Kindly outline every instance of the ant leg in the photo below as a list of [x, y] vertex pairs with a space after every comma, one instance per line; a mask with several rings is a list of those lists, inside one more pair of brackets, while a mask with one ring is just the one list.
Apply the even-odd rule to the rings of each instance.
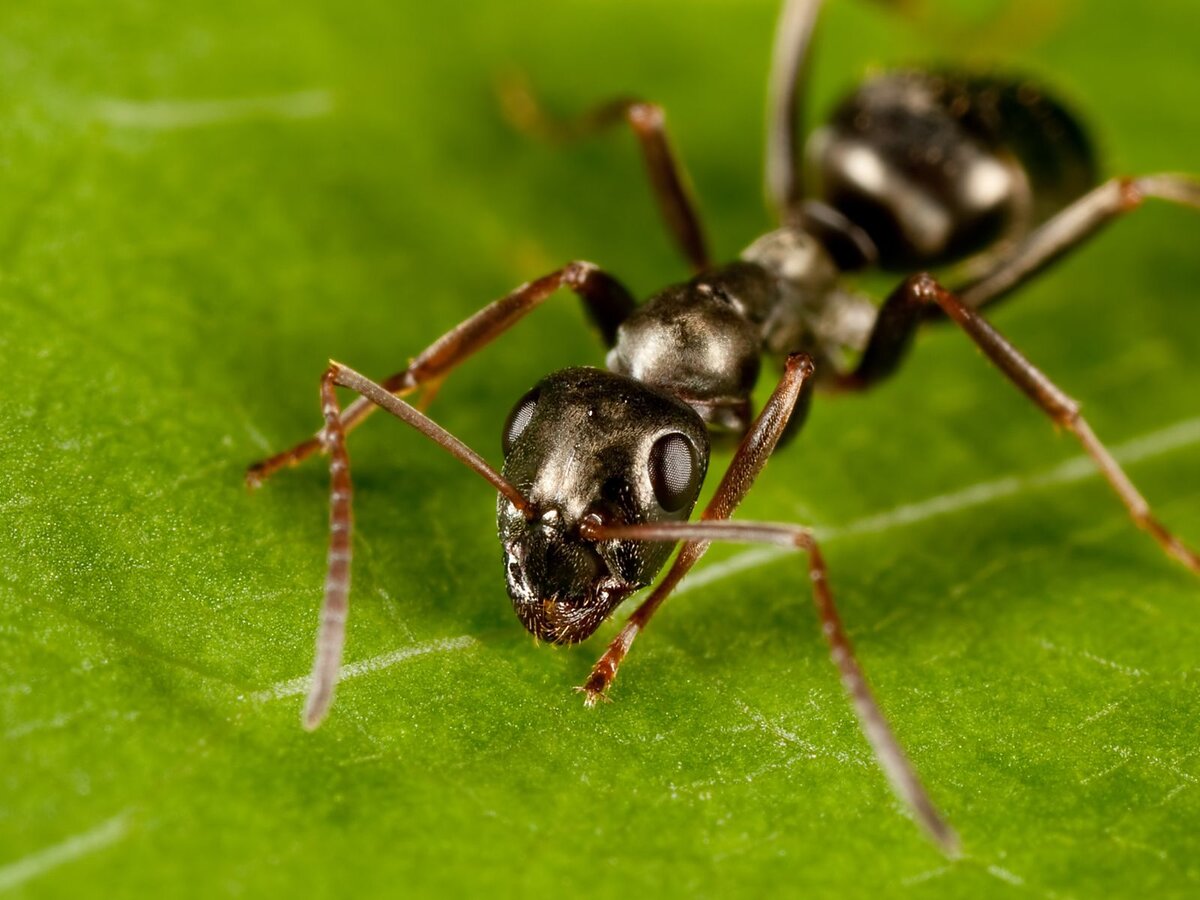
[[[515, 324], [561, 288], [568, 288], [583, 300], [589, 316], [601, 332], [607, 346], [614, 344], [618, 326], [634, 309], [635, 303], [628, 291], [614, 278], [591, 263], [575, 261], [539, 279], [522, 285], [506, 296], [488, 305], [439, 338], [411, 362], [407, 368], [390, 376], [381, 383], [386, 390], [399, 396], [408, 396], [420, 388], [435, 390], [450, 371]], [[296, 465], [324, 448], [320, 434], [284, 451], [250, 466], [245, 475], [248, 487], [255, 488], [278, 470]], [[377, 407], [360, 397], [340, 415], [341, 427], [346, 433], [356, 427]]]
[[822, 0], [787, 0], [782, 7], [777, 24], [768, 84], [767, 113], [767, 130], [765, 146], [764, 174], [766, 198], [782, 225], [801, 225], [803, 192], [799, 150], [800, 130], [803, 124], [805, 84], [810, 45]]
[[1067, 395], [1030, 362], [989, 323], [955, 294], [945, 289], [929, 274], [919, 274], [908, 279], [894, 291], [882, 307], [866, 351], [857, 369], [838, 380], [842, 387], [864, 389], [894, 371], [910, 344], [925, 307], [934, 303], [967, 333], [989, 359], [1057, 424], [1074, 434], [1126, 507], [1135, 524], [1150, 534], [1168, 554], [1199, 575], [1200, 557], [1187, 547], [1152, 515], [1149, 505], [1081, 415], [1078, 402]]
[[775, 449], [789, 446], [796, 438], [802, 430], [807, 421], [816, 387], [816, 383], [809, 378], [804, 384], [787, 423], [783, 429]]
[[907, 355], [917, 331], [930, 308], [921, 298], [914, 285], [924, 276], [914, 276], [905, 280], [891, 293], [878, 310], [865, 348], [853, 371], [837, 375], [835, 384], [839, 390], [856, 391], [868, 389], [893, 374]]
[[335, 385], [348, 387], [359, 393], [366, 402], [382, 407], [432, 440], [481, 476], [526, 515], [532, 515], [528, 501], [481, 457], [439, 425], [380, 385], [347, 367], [332, 361], [321, 380], [322, 410], [326, 425], [316, 439], [330, 455], [330, 535], [326, 578], [310, 689], [304, 707], [301, 723], [310, 731], [319, 726], [332, 704], [343, 653], [351, 576], [352, 490], [343, 413], [336, 399]]
[[722, 521], [703, 521], [688, 523], [653, 523], [626, 525], [609, 525], [585, 521], [580, 533], [590, 540], [627, 539], [654, 541], [686, 541], [683, 547], [704, 546], [715, 540], [748, 543], [765, 543], [806, 552], [809, 560], [809, 575], [822, 632], [863, 731], [894, 792], [910, 809], [921, 826], [949, 857], [957, 857], [959, 846], [956, 833], [938, 812], [872, 694], [841, 622], [828, 581], [827, 569], [817, 543], [810, 530], [796, 526], [765, 523]]
[[709, 268], [711, 263], [690, 180], [685, 169], [673, 151], [666, 131], [664, 110], [657, 104], [634, 97], [620, 97], [604, 103], [573, 120], [559, 121], [548, 115], [523, 79], [518, 76], [507, 79], [501, 87], [501, 102], [510, 121], [519, 129], [553, 141], [569, 141], [586, 137], [623, 122], [631, 127], [639, 143], [648, 176], [661, 214], [677, 246], [697, 273]]
[[[743, 438], [715, 494], [701, 514], [701, 520], [727, 520], [743, 499], [775, 448], [815, 368], [807, 354], [797, 353], [787, 357], [784, 373], [775, 390]], [[686, 541], [666, 576], [637, 608], [593, 668], [586, 682], [579, 690], [585, 693], [585, 703], [592, 707], [599, 699], [604, 699], [620, 665], [636, 637], [679, 582], [708, 549], [709, 542], [703, 539]]]
[[[955, 289], [955, 293], [968, 308], [979, 309], [1005, 296], [1087, 241], [1116, 219], [1140, 207], [1146, 198], [1155, 198], [1200, 210], [1200, 181], [1183, 175], [1155, 174], [1135, 178], [1123, 177], [1109, 180], [1078, 199], [1040, 226], [982, 276]], [[940, 315], [937, 306], [930, 306], [925, 314]]]

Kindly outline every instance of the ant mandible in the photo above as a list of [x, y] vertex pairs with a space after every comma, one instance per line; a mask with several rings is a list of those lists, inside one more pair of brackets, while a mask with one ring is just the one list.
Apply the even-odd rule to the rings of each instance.
[[[1092, 149], [1078, 121], [1062, 106], [1029, 82], [955, 72], [891, 71], [861, 84], [809, 138], [805, 151], [820, 191], [805, 197], [798, 150], [805, 63], [821, 0], [787, 0], [778, 23], [769, 83], [765, 184], [780, 227], [752, 242], [734, 263], [712, 264], [686, 177], [668, 142], [661, 107], [635, 99], [617, 99], [569, 126], [550, 125], [526, 92], [510, 91], [510, 111], [532, 129], [575, 136], [625, 121], [639, 142], [661, 214], [696, 275], [656, 293], [639, 306], [621, 283], [591, 263], [572, 262], [488, 305], [430, 345], [407, 368], [378, 383], [336, 362], [323, 374], [320, 390], [325, 425], [316, 436], [247, 470], [250, 486], [318, 452], [329, 454], [331, 477], [330, 547], [312, 683], [302, 717], [306, 729], [316, 728], [330, 707], [342, 657], [350, 580], [352, 495], [345, 435], [379, 406], [421, 432], [487, 480], [498, 493], [498, 525], [510, 598], [521, 624], [542, 640], [570, 644], [586, 639], [627, 597], [652, 582], [679, 541], [683, 544], [666, 576], [633, 613], [580, 687], [589, 706], [605, 696], [634, 639], [712, 541], [767, 543], [805, 552], [822, 631], [861, 726], [894, 790], [944, 852], [956, 853], [957, 835], [937, 811], [872, 696], [837, 613], [820, 549], [808, 527], [730, 520], [778, 444], [799, 430], [814, 386], [841, 391], [867, 390], [897, 370], [922, 322], [949, 317], [1038, 408], [1079, 440], [1138, 525], [1191, 571], [1200, 573], [1200, 558], [1167, 530], [1067, 396], [979, 314], [982, 308], [1008, 294], [1150, 196], [1200, 209], [1200, 181], [1164, 174], [1097, 182]], [[609, 348], [607, 369], [571, 368], [548, 375], [517, 402], [502, 429], [504, 464], [501, 472], [402, 398], [423, 389], [426, 403], [449, 372], [562, 288], [578, 294]], [[842, 283], [843, 274], [873, 268], [912, 272], [966, 260], [975, 274], [951, 290], [924, 272], [905, 279], [879, 308]], [[699, 521], [688, 522], [708, 466], [710, 432], [740, 435], [740, 445]], [[784, 359], [782, 378], [755, 418], [750, 398], [764, 356]], [[361, 395], [343, 411], [334, 386], [348, 387]]]

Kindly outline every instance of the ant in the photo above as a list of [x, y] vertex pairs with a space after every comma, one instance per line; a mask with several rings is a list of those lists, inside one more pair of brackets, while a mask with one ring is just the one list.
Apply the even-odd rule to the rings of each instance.
[[[331, 705], [342, 656], [350, 581], [352, 515], [346, 434], [380, 406], [436, 443], [485, 479], [498, 493], [497, 516], [509, 597], [519, 620], [535, 637], [562, 645], [584, 641], [629, 596], [652, 583], [678, 543], [683, 543], [666, 575], [631, 615], [580, 687], [589, 706], [606, 696], [624, 657], [659, 607], [713, 541], [773, 544], [805, 553], [821, 630], [867, 739], [893, 788], [931, 838], [949, 855], [957, 853], [958, 838], [931, 800], [873, 698], [839, 617], [820, 549], [808, 527], [731, 520], [776, 447], [800, 430], [814, 387], [846, 392], [869, 389], [897, 370], [922, 323], [948, 317], [1051, 421], [1077, 437], [1139, 527], [1198, 575], [1200, 558], [1162, 525], [1068, 396], [985, 320], [980, 313], [1150, 196], [1200, 209], [1200, 181], [1171, 173], [1098, 181], [1092, 147], [1076, 117], [1037, 87], [1021, 80], [951, 71], [897, 70], [878, 75], [861, 84], [808, 139], [805, 155], [816, 191], [806, 197], [798, 148], [807, 57], [821, 0], [786, 0], [778, 22], [770, 73], [765, 170], [766, 191], [780, 226], [751, 243], [735, 262], [713, 264], [685, 173], [670, 146], [660, 106], [637, 99], [616, 99], [570, 125], [550, 124], [527, 93], [510, 91], [509, 112], [534, 131], [573, 137], [626, 122], [640, 146], [660, 211], [695, 276], [637, 303], [616, 279], [591, 263], [576, 261], [515, 289], [443, 335], [397, 373], [378, 383], [333, 361], [319, 383], [325, 425], [315, 436], [248, 469], [250, 486], [320, 451], [331, 458], [330, 546], [312, 682], [302, 717], [306, 729], [317, 728]], [[564, 287], [578, 295], [608, 347], [607, 369], [572, 368], [549, 374], [517, 401], [502, 428], [504, 463], [500, 472], [422, 411], [449, 372]], [[697, 521], [689, 521], [708, 467], [711, 433], [741, 439], [719, 486]], [[879, 307], [849, 287], [842, 276], [871, 269], [911, 273]], [[783, 360], [782, 377], [756, 417], [750, 399], [764, 357]], [[948, 290], [925, 269], [963, 263], [964, 282]], [[338, 385], [360, 395], [343, 411], [334, 392]], [[423, 391], [419, 407], [401, 398]]]

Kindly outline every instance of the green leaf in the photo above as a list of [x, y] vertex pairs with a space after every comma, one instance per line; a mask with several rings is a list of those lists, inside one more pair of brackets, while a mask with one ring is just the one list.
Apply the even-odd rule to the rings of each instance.
[[[714, 549], [693, 587], [669, 604], [630, 656], [608, 706], [586, 711], [573, 692], [616, 625], [577, 650], [533, 646], [509, 611], [494, 533], [494, 498], [455, 462], [383, 416], [352, 437], [358, 527], [346, 678], [328, 722], [314, 735], [301, 732], [296, 679], [308, 671], [324, 564], [327, 476], [319, 463], [284, 474], [253, 496], [240, 483], [244, 464], [311, 432], [318, 423], [317, 379], [329, 356], [383, 376], [484, 302], [572, 257], [599, 261], [643, 294], [685, 273], [659, 227], [631, 139], [624, 133], [564, 148], [533, 144], [504, 125], [491, 91], [498, 74], [519, 66], [562, 112], [630, 89], [664, 103], [720, 253], [729, 257], [769, 224], [759, 201], [760, 115], [774, 4], [717, 2], [398, 5], [252, 2], [234, 4], [20, 4], [0, 12], [0, 352], [5, 372], [0, 497], [3, 506], [0, 887], [34, 896], [479, 894], [732, 895], [1185, 895], [1200, 891], [1200, 758], [1197, 749], [1200, 584], [1134, 528], [1103, 482], [1074, 464], [1078, 453], [951, 328], [931, 330], [897, 379], [864, 397], [821, 397], [801, 439], [773, 462], [739, 516], [811, 523], [826, 530], [834, 589], [859, 654], [903, 742], [965, 843], [964, 860], [944, 861], [894, 801], [858, 729], [818, 635], [801, 562]], [[994, 314], [997, 325], [1076, 397], [1168, 524], [1200, 544], [1198, 218], [1156, 203], [1118, 225]], [[874, 62], [1006, 62], [1056, 85], [1088, 118], [1113, 172], [1200, 169], [1200, 12], [1195, 4], [929, 3], [913, 18], [852, 0], [830, 4], [820, 31], [813, 113], [820, 114]], [[508, 406], [547, 370], [603, 359], [571, 298], [552, 303], [449, 380], [432, 410], [442, 423], [493, 459]]]

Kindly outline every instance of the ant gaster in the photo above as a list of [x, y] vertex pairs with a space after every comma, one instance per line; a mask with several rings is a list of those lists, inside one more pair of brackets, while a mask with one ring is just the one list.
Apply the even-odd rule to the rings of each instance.
[[[570, 644], [589, 637], [625, 598], [651, 583], [679, 541], [683, 544], [667, 574], [623, 626], [581, 688], [589, 705], [605, 695], [637, 634], [712, 541], [768, 543], [805, 552], [821, 627], [861, 725], [895, 791], [945, 853], [957, 852], [956, 834], [936, 810], [869, 691], [835, 608], [823, 558], [810, 530], [798, 526], [741, 522], [730, 518], [780, 441], [799, 430], [813, 386], [844, 391], [867, 389], [895, 371], [923, 321], [948, 317], [1042, 411], [1081, 442], [1136, 523], [1193, 572], [1200, 572], [1200, 559], [1152, 516], [1149, 506], [1082, 417], [1078, 405], [983, 319], [980, 309], [1012, 291], [1149, 196], [1200, 208], [1200, 182], [1180, 175], [1154, 175], [1097, 182], [1091, 146], [1078, 122], [1064, 107], [1028, 82], [953, 72], [893, 71], [864, 82], [807, 141], [806, 156], [817, 191], [805, 197], [798, 152], [803, 75], [820, 0], [788, 0], [778, 23], [769, 86], [766, 187], [781, 227], [754, 241], [732, 264], [712, 264], [686, 178], [669, 145], [658, 105], [622, 98], [569, 125], [551, 123], [519, 86], [505, 95], [510, 118], [552, 137], [575, 136], [625, 121], [638, 138], [661, 212], [696, 277], [664, 289], [637, 306], [620, 282], [590, 263], [572, 262], [490, 304], [432, 344], [404, 370], [378, 383], [334, 362], [320, 381], [325, 426], [316, 436], [249, 469], [250, 485], [319, 451], [331, 456], [331, 540], [312, 686], [302, 719], [315, 729], [330, 707], [341, 661], [350, 580], [351, 486], [344, 435], [380, 406], [438, 443], [487, 480], [498, 493], [498, 522], [509, 594], [521, 624], [540, 639]], [[578, 294], [609, 348], [608, 371], [578, 367], [550, 374], [518, 401], [502, 429], [505, 464], [500, 472], [402, 398], [423, 389], [422, 410], [450, 371], [562, 288]], [[846, 285], [844, 274], [859, 270], [915, 271], [961, 262], [964, 282], [949, 291], [927, 273], [909, 277], [878, 307]], [[709, 433], [734, 433], [741, 441], [717, 490], [697, 521], [689, 521], [709, 463]], [[782, 377], [757, 417], [750, 399], [763, 358], [784, 360]], [[334, 395], [337, 384], [361, 395], [343, 411]]]

